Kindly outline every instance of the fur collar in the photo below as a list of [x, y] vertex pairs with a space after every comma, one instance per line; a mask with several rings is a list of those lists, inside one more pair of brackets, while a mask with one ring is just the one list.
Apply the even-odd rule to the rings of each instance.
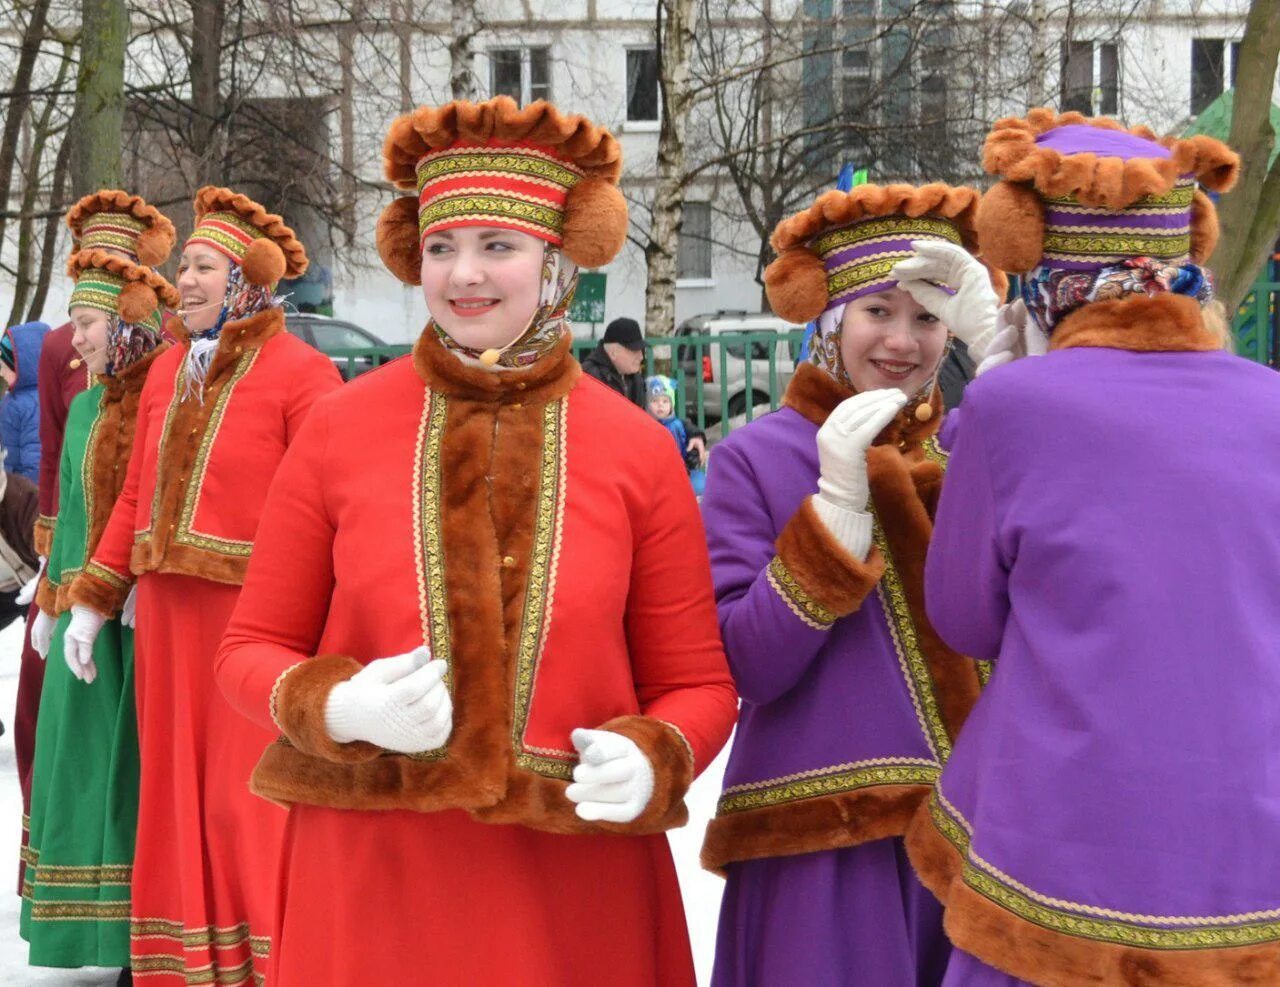
[[111, 376], [102, 375], [96, 379], [103, 384], [108, 400], [121, 400], [124, 395], [141, 391], [151, 366], [158, 357], [170, 348], [171, 343], [163, 341], [128, 367]]
[[[782, 403], [795, 411], [820, 428], [837, 405], [856, 393], [807, 360], [798, 366], [788, 386]], [[942, 417], [941, 389], [935, 386], [930, 402], [935, 412], [927, 422], [919, 422], [915, 416], [915, 404], [909, 404], [877, 437], [875, 445], [896, 444], [902, 447], [921, 444], [938, 431]]]
[[[260, 348], [271, 338], [285, 329], [284, 310], [277, 305], [242, 319], [226, 322], [220, 334], [217, 356], [242, 354], [245, 349]], [[189, 350], [191, 344], [190, 334], [181, 318], [175, 318], [165, 325], [165, 330]]]
[[1102, 347], [1144, 352], [1166, 352], [1213, 351], [1223, 348], [1219, 339], [1205, 326], [1199, 303], [1194, 298], [1173, 294], [1164, 294], [1151, 297], [1140, 296], [1118, 301], [1096, 302], [1085, 306], [1070, 314], [1060, 323], [1051, 336], [1050, 349], [1085, 347]]
[[567, 333], [548, 354], [525, 369], [496, 371], [465, 364], [442, 344], [434, 330], [429, 328], [420, 335], [413, 352], [414, 367], [421, 379], [432, 389], [450, 396], [478, 402], [519, 405], [523, 403], [542, 404], [562, 397], [570, 391], [581, 374], [581, 368], [569, 352], [572, 340]]

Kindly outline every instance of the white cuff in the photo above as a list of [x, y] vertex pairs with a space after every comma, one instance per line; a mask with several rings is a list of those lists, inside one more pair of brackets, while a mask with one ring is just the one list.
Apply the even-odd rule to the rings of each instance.
[[813, 501], [815, 512], [834, 537], [852, 556], [861, 561], [865, 561], [870, 551], [872, 542], [872, 518], [869, 512], [852, 510], [833, 503], [819, 494], [814, 496]]

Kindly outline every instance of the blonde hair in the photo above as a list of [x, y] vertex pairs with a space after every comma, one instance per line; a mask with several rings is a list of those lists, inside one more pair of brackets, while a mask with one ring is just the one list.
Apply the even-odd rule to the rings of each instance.
[[1202, 308], [1202, 317], [1205, 327], [1217, 336], [1220, 348], [1228, 352], [1235, 353], [1234, 339], [1230, 321], [1227, 316], [1225, 305], [1215, 298]]

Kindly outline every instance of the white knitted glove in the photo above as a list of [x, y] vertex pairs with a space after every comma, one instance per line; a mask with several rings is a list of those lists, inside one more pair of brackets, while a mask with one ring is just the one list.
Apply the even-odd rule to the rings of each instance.
[[32, 647], [41, 659], [46, 659], [51, 646], [54, 631], [57, 622], [55, 618], [51, 617], [42, 610], [37, 610], [31, 629], [31, 643]]
[[126, 627], [135, 629], [136, 623], [137, 587], [136, 582], [131, 588], [129, 593], [123, 605], [120, 618], [122, 624]]
[[649, 803], [654, 791], [654, 772], [650, 761], [630, 738], [614, 732], [579, 728], [572, 731], [571, 740], [581, 759], [573, 773], [574, 781], [566, 790], [566, 796], [576, 804], [575, 812], [582, 820], [627, 823], [639, 817]]
[[829, 416], [817, 433], [820, 474], [818, 481], [819, 491], [813, 502], [815, 511], [834, 537], [854, 558], [865, 559], [871, 547], [872, 521], [866, 510], [869, 495], [866, 454], [876, 437], [906, 404], [908, 397], [895, 387], [860, 393], [843, 401]]
[[[996, 317], [1000, 301], [991, 285], [987, 269], [961, 246], [945, 242], [920, 240], [911, 242], [916, 255], [897, 263], [892, 270], [892, 276], [918, 303], [943, 322], [954, 335], [965, 342], [974, 361], [981, 362], [996, 333]], [[955, 291], [952, 295], [938, 286], [946, 285]]]
[[975, 370], [975, 377], [997, 367], [1023, 357], [1042, 355], [1048, 351], [1048, 337], [1034, 320], [1028, 317], [1027, 309], [1021, 298], [999, 308], [996, 327], [997, 332], [984, 357]]
[[366, 741], [384, 749], [401, 753], [417, 753], [442, 747], [452, 732], [452, 700], [444, 680], [448, 664], [442, 660], [432, 660], [429, 648], [421, 646], [410, 653], [374, 660], [349, 679], [334, 686], [329, 695], [325, 710], [325, 728], [335, 743]]
[[96, 665], [93, 659], [93, 648], [97, 637], [106, 619], [92, 608], [75, 604], [71, 609], [72, 619], [64, 635], [64, 658], [73, 675], [87, 684], [92, 683], [96, 678]]
[[15, 597], [15, 603], [20, 606], [28, 606], [34, 601], [40, 579], [44, 572], [47, 564], [47, 558], [40, 555], [38, 571], [35, 576], [24, 584]]

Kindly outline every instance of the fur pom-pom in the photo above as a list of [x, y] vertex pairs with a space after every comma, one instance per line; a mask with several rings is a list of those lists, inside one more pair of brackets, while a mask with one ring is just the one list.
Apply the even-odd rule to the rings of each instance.
[[149, 227], [141, 232], [138, 239], [136, 249], [139, 263], [151, 267], [157, 267], [166, 261], [172, 249], [173, 243], [172, 231], [157, 227]]
[[390, 272], [406, 284], [417, 285], [421, 283], [422, 257], [417, 214], [418, 201], [416, 196], [403, 196], [395, 199], [380, 214], [376, 229], [376, 242], [381, 259]]
[[272, 240], [264, 237], [253, 240], [247, 249], [241, 263], [245, 280], [250, 284], [263, 287], [275, 285], [285, 273], [286, 265], [284, 254], [278, 245]]
[[997, 183], [983, 195], [978, 207], [975, 222], [981, 256], [988, 264], [1007, 272], [1024, 273], [1035, 267], [1043, 256], [1044, 220], [1042, 201], [1031, 187], [1004, 181]]
[[566, 199], [562, 235], [563, 252], [580, 267], [594, 268], [606, 264], [616, 256], [624, 245], [628, 222], [628, 210], [626, 202], [618, 188], [610, 182], [600, 178], [584, 178], [569, 191]]
[[789, 321], [800, 324], [809, 322], [821, 314], [829, 300], [825, 267], [820, 259], [806, 247], [795, 247], [785, 251], [765, 269], [764, 277], [767, 296], [774, 312]]
[[122, 321], [132, 324], [141, 323], [159, 308], [159, 299], [155, 291], [148, 285], [139, 281], [131, 281], [123, 287], [117, 301], [117, 311]]
[[1193, 198], [1191, 216], [1191, 238], [1190, 259], [1197, 264], [1203, 264], [1211, 257], [1219, 238], [1219, 223], [1215, 205], [1206, 193], [1197, 189]]

